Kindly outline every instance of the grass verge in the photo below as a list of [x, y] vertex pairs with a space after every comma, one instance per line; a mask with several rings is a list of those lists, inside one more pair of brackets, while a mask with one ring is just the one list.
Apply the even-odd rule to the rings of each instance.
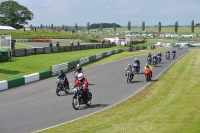
[[111, 133], [122, 132], [131, 133], [135, 132], [146, 133], [150, 132], [159, 133], [164, 133], [168, 132], [173, 133], [181, 132], [188, 133], [200, 133], [200, 96], [200, 78], [199, 80], [200, 73], [197, 72], [200, 64], [200, 54], [199, 50], [192, 50], [191, 52], [181, 59], [176, 63], [172, 65], [160, 79], [152, 84], [146, 89], [136, 96], [126, 101], [121, 104], [110, 109], [89, 117], [84, 118], [77, 121], [62, 125], [52, 129], [39, 132], [42, 133], [56, 133], [54, 132], [64, 133], [68, 132], [73, 133], [80, 133], [78, 132], [87, 133], [103, 133], [107, 132]]

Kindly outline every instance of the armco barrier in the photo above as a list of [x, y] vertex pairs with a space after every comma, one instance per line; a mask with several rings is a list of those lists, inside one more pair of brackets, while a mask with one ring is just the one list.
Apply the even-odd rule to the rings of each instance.
[[48, 78], [52, 76], [51, 71], [49, 70], [45, 70], [47, 71], [43, 71], [39, 72], [39, 78], [40, 80]]
[[32, 74], [23, 76], [25, 79], [25, 84], [36, 81], [40, 80], [39, 79], [39, 73], [34, 73]]
[[22, 85], [26, 84], [25, 83], [25, 78], [23, 77], [19, 77], [10, 79], [7, 80], [8, 84], [8, 88], [11, 88], [16, 87]]
[[68, 69], [68, 62], [64, 63], [51, 66], [51, 71], [53, 76], [59, 74], [60, 70], [63, 70], [65, 73]]
[[2, 80], [4, 81], [0, 81], [0, 91], [8, 89], [8, 84], [6, 80]]
[[26, 55], [34, 55], [36, 53], [36, 49], [34, 48], [28, 48], [30, 49], [26, 49]]
[[89, 62], [92, 62], [96, 60], [96, 55], [92, 55], [94, 56], [89, 56]]
[[44, 47], [43, 50], [44, 48], [44, 53], [47, 54], [52, 52], [52, 48], [50, 47]]
[[[51, 47], [35, 48], [33, 49], [35, 50], [31, 49], [17, 49], [12, 52], [12, 56], [16, 57], [19, 56], [24, 56], [36, 54], [43, 54], [50, 53], [70, 51], [80, 50], [89, 49], [96, 48], [100, 48], [104, 45], [100, 44], [86, 44], [88, 45], [72, 46], [63, 46], [57, 47], [55, 46]], [[113, 45], [111, 44], [103, 44], [108, 46], [110, 47]], [[33, 38], [33, 41], [36, 41], [36, 39], [34, 40]]]

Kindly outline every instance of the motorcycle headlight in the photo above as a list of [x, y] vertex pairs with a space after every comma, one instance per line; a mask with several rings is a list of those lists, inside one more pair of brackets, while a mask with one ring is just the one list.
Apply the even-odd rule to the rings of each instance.
[[77, 93], [78, 90], [77, 89], [73, 89], [73, 92], [76, 93]]

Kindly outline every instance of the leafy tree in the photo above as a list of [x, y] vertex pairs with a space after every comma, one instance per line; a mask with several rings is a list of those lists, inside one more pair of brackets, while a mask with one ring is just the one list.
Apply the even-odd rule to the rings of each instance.
[[[115, 23], [102, 23], [102, 28], [113, 28], [113, 24]], [[96, 23], [98, 24], [95, 23], [90, 25], [90, 29], [93, 29], [96, 28], [94, 29], [99, 28], [101, 23]], [[121, 27], [119, 24], [116, 24], [116, 28]]]
[[158, 31], [161, 32], [161, 26], [162, 28], [161, 23], [162, 22], [159, 22], [158, 25]]
[[174, 27], [175, 33], [177, 33], [178, 29], [178, 21], [176, 21]]
[[43, 27], [42, 23], [40, 26], [41, 30]]
[[90, 23], [88, 21], [87, 26], [87, 31], [89, 32], [90, 27]]
[[142, 29], [144, 32], [145, 28], [145, 22], [143, 20], [142, 25]]
[[63, 31], [65, 27], [63, 24], [62, 27]]
[[129, 20], [128, 24], [127, 28], [129, 29], [127, 30], [131, 30], [131, 22]]
[[191, 31], [194, 32], [194, 20], [192, 20], [191, 25]]
[[100, 31], [104, 30], [103, 29], [103, 25], [101, 21], [100, 26]]
[[75, 30], [77, 30], [78, 29], [77, 22], [75, 25]]
[[113, 23], [114, 33], [116, 30], [116, 23], [117, 22]]
[[6, 0], [8, 1], [1, 2], [0, 7], [0, 25], [5, 25], [13, 27], [17, 29], [23, 28], [25, 26], [22, 26], [28, 24], [27, 20], [32, 20], [33, 18], [33, 13], [30, 11], [29, 11], [27, 7], [21, 5], [17, 2], [12, 0]]

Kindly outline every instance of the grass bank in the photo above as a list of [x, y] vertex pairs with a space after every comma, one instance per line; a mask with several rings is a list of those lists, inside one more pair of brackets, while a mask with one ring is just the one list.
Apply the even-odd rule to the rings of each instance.
[[175, 133], [179, 132], [190, 133], [200, 133], [200, 96], [200, 73], [197, 72], [200, 65], [200, 50], [192, 50], [191, 52], [170, 67], [162, 77], [157, 81], [152, 84], [146, 89], [136, 96], [128, 100], [117, 106], [110, 109], [89, 117], [84, 118], [77, 121], [73, 122], [51, 129], [40, 132], [41, 133], [56, 133], [54, 132], [64, 133], [68, 132], [73, 133], [103, 133], [107, 132], [111, 133], [122, 132], [131, 133], [135, 132], [144, 133]]
[[[116, 46], [116, 47], [97, 49], [95, 49], [67, 52], [58, 53], [46, 54], [33, 55], [29, 56], [19, 57], [12, 57], [14, 58], [10, 61], [6, 62], [1, 62], [0, 65], [0, 81], [3, 80], [9, 79], [15, 77], [22, 76], [33, 73], [45, 70], [49, 70], [52, 65], [58, 64], [71, 61], [76, 60], [83, 57], [89, 56], [103, 52], [110, 50], [122, 48], [122, 49], [126, 49], [126, 47], [121, 46]], [[117, 58], [125, 57], [135, 55], [135, 53], [140, 54], [146, 53], [149, 51], [147, 50], [140, 52], [124, 52], [118, 55], [122, 55], [121, 56]], [[161, 49], [156, 49], [154, 50], [150, 50], [153, 51], [158, 51]], [[119, 54], [115, 54], [117, 55], [110, 56], [109, 58], [114, 57]]]

